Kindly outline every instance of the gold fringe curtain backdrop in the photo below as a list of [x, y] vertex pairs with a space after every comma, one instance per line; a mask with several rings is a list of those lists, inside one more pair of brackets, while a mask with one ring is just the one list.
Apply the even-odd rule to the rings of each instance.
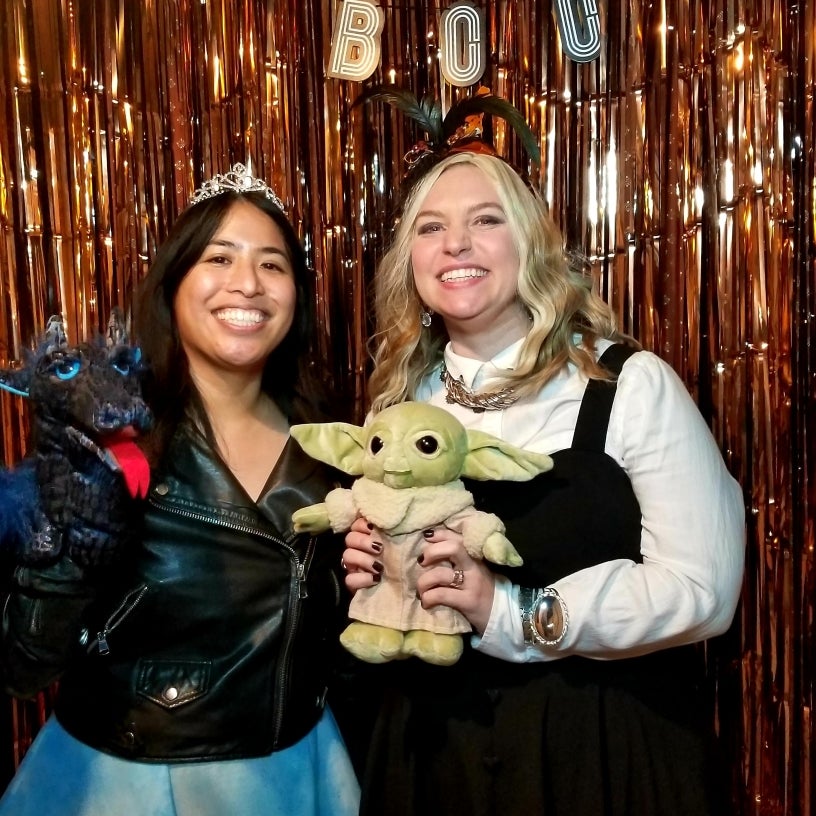
[[[581, 255], [626, 329], [671, 363], [689, 385], [745, 492], [749, 520], [746, 579], [741, 609], [731, 633], [708, 645], [708, 664], [717, 689], [711, 712], [730, 754], [735, 814], [807, 816], [813, 812], [814, 560], [816, 398], [814, 234], [816, 168], [814, 94], [816, 0], [684, 0], [597, 2], [604, 34], [599, 59], [580, 66], [563, 57], [551, 3], [546, 0], [478, 1], [486, 16], [488, 57], [483, 83], [522, 109], [541, 138], [542, 169], [530, 168], [574, 252]], [[403, 169], [402, 156], [420, 135], [389, 107], [351, 108], [363, 84], [325, 77], [337, 7], [329, 0], [3, 0], [0, 17], [0, 357], [16, 361], [52, 312], [62, 312], [72, 338], [99, 329], [113, 303], [127, 307], [169, 225], [200, 180], [241, 160], [273, 183], [302, 234], [317, 281], [318, 346], [345, 414], [362, 416], [370, 321], [366, 288], [390, 231], [389, 216]], [[390, 82], [449, 102], [472, 91], [445, 84], [439, 70], [440, 15], [449, 3], [385, 1], [381, 60], [371, 82]], [[8, 466], [25, 454], [26, 414], [20, 399], [0, 396], [1, 453]], [[36, 704], [9, 703], [8, 752], [16, 763], [49, 707], [45, 697]], [[498, 146], [519, 166], [526, 158], [500, 122], [493, 133]]]

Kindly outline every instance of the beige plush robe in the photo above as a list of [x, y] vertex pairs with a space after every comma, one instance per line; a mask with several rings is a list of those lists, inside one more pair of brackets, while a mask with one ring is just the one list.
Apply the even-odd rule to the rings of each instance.
[[336, 532], [347, 531], [359, 514], [374, 526], [373, 536], [384, 545], [380, 559], [384, 566], [382, 579], [376, 586], [357, 591], [352, 601], [349, 614], [352, 619], [405, 632], [418, 629], [441, 634], [469, 633], [471, 626], [460, 613], [446, 606], [424, 610], [416, 596], [416, 582], [422, 568], [416, 563], [424, 542], [423, 530], [443, 525], [462, 534], [465, 547], [473, 558], [481, 558], [484, 541], [494, 532], [505, 533], [504, 525], [497, 516], [476, 510], [471, 495], [459, 480], [440, 486], [397, 489], [361, 477], [348, 489], [335, 489], [326, 496], [326, 505], [332, 529]]

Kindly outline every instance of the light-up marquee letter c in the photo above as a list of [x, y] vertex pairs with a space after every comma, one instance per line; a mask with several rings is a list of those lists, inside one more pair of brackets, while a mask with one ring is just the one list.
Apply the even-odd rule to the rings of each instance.
[[377, 67], [380, 57], [380, 36], [384, 23], [384, 12], [379, 6], [366, 0], [346, 0], [340, 3], [339, 15], [334, 31], [331, 52], [327, 74], [331, 77], [356, 81], [361, 81], [369, 77]]
[[601, 48], [600, 23], [596, 0], [555, 0], [554, 7], [563, 50], [566, 56], [576, 62], [590, 62], [599, 56]]
[[486, 47], [484, 38], [485, 22], [484, 11], [467, 2], [456, 3], [444, 11], [441, 16], [440, 45], [440, 69], [443, 76], [450, 84], [460, 87], [466, 87], [475, 83], [485, 73]]

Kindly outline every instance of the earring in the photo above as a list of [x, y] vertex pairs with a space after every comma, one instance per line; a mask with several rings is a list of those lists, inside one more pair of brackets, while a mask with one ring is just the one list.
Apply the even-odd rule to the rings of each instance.
[[427, 308], [423, 306], [420, 311], [420, 322], [423, 327], [428, 328], [431, 326], [433, 310]]

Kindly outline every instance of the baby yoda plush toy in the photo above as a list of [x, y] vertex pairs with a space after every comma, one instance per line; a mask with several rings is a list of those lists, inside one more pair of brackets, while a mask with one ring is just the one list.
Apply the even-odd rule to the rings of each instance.
[[353, 621], [340, 636], [343, 646], [363, 661], [379, 663], [412, 655], [437, 665], [451, 665], [459, 659], [463, 648], [461, 634], [471, 630], [469, 622], [458, 612], [446, 606], [425, 610], [415, 595], [424, 530], [443, 525], [462, 534], [467, 551], [472, 557], [510, 566], [521, 565], [521, 558], [504, 534], [504, 526], [498, 517], [474, 509], [472, 496], [459, 479], [526, 481], [553, 467], [551, 457], [521, 450], [481, 431], [467, 430], [446, 410], [422, 403], [407, 402], [384, 409], [365, 428], [345, 423], [323, 423], [292, 426], [291, 433], [309, 455], [358, 478], [350, 489], [337, 488], [327, 495], [325, 502], [300, 509], [292, 515], [296, 532], [347, 531], [359, 515], [374, 526], [374, 534], [383, 544], [383, 575], [379, 584], [355, 593], [349, 614]]

